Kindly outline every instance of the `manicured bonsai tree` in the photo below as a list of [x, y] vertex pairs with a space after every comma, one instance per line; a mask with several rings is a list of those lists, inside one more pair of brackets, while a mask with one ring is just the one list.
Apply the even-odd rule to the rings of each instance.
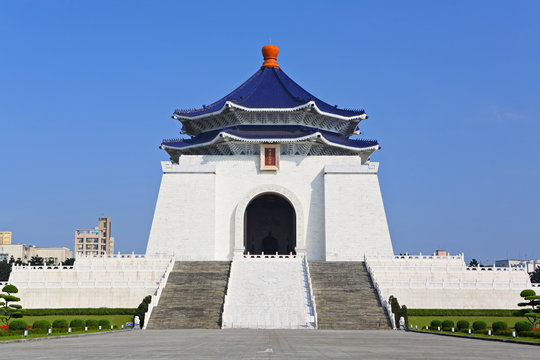
[[537, 323], [540, 317], [540, 296], [536, 295], [536, 291], [529, 289], [521, 291], [520, 296], [527, 302], [522, 302], [518, 303], [518, 306], [523, 307], [529, 307], [518, 311], [518, 314], [527, 318], [527, 319], [531, 324], [533, 328], [537, 328]]
[[18, 304], [9, 304], [11, 303], [20, 301], [20, 298], [12, 295], [18, 293], [18, 289], [13, 285], [7, 284], [2, 289], [3, 294], [0, 294], [0, 321], [6, 325], [4, 326], [9, 326], [9, 323], [12, 318], [19, 318], [23, 316], [22, 306]]
[[465, 320], [461, 320], [457, 321], [457, 326], [458, 330], [467, 329], [469, 328], [469, 321]]

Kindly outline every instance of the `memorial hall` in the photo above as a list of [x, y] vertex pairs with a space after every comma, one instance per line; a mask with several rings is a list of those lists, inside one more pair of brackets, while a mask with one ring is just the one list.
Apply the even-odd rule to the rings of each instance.
[[175, 110], [172, 116], [178, 123], [179, 138], [162, 140], [161, 147], [170, 160], [161, 162], [162, 177], [146, 251], [143, 255], [127, 254], [90, 256], [78, 255], [73, 267], [41, 267], [15, 266], [9, 281], [19, 287], [23, 306], [27, 308], [70, 307], [136, 307], [145, 296], [153, 295], [144, 326], [149, 329], [164, 328], [221, 328], [390, 329], [396, 326], [387, 300], [392, 295], [409, 308], [460, 309], [514, 309], [520, 300], [520, 291], [531, 286], [527, 272], [519, 268], [471, 268], [466, 265], [463, 254], [394, 255], [378, 175], [380, 164], [370, 159], [381, 148], [377, 140], [363, 138], [361, 129], [364, 121], [371, 121], [363, 109], [342, 108], [319, 99], [288, 76], [278, 61], [278, 46], [267, 45], [262, 48], [262, 64], [249, 79], [221, 99], [199, 108]]

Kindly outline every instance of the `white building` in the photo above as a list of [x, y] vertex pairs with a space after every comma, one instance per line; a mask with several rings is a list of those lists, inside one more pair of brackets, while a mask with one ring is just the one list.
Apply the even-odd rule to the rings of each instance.
[[[210, 293], [215, 297], [222, 293], [224, 302], [212, 306], [224, 310], [224, 327], [317, 327], [317, 316], [326, 311], [319, 325], [335, 328], [356, 322], [373, 327], [387, 326], [385, 318], [365, 319], [360, 311], [354, 321], [352, 308], [358, 307], [371, 291], [374, 299], [365, 302], [373, 315], [391, 294], [410, 308], [515, 308], [520, 299], [519, 292], [531, 285], [526, 271], [521, 269], [471, 268], [466, 266], [463, 255], [394, 256], [378, 179], [379, 164], [369, 158], [379, 147], [378, 141], [360, 139], [358, 125], [368, 117], [363, 110], [346, 110], [325, 103], [299, 86], [281, 70], [277, 62], [278, 48], [269, 44], [263, 48], [264, 62], [260, 70], [235, 90], [218, 101], [200, 109], [175, 111], [174, 116], [182, 125], [183, 138], [163, 141], [161, 146], [171, 157], [162, 163], [162, 179], [145, 256], [115, 257], [107, 255], [77, 259], [73, 269], [45, 269], [14, 268], [10, 281], [21, 288], [25, 307], [63, 307], [108, 306], [136, 306], [145, 294], [154, 293], [148, 316], [158, 317], [157, 325], [194, 327], [174, 318], [191, 318], [185, 313], [171, 313], [172, 309], [195, 307], [192, 317], [198, 319], [196, 323], [215, 327], [222, 319], [200, 319], [203, 298], [197, 293], [217, 285]], [[348, 305], [324, 309], [329, 300], [350, 301]], [[105, 303], [97, 296], [105, 289], [109, 294]], [[183, 304], [172, 304], [180, 294], [184, 297]], [[365, 289], [353, 296], [341, 292]], [[50, 301], [65, 294], [61, 304]], [[220, 271], [221, 278], [215, 281], [210, 277]], [[347, 289], [349, 280], [359, 288]], [[335, 313], [349, 308], [350, 313]], [[205, 261], [192, 266], [191, 261]], [[275, 316], [265, 315], [283, 311]], [[290, 278], [280, 281], [288, 273]]]

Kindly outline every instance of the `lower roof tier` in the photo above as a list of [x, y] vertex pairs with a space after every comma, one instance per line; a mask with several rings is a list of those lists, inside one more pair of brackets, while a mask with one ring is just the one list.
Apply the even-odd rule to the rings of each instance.
[[315, 128], [293, 125], [271, 125], [261, 126], [241, 125], [202, 133], [192, 138], [169, 140], [162, 141], [161, 148], [167, 151], [171, 157], [172, 161], [177, 162], [179, 157], [183, 154], [188, 155], [240, 155], [259, 154], [259, 144], [276, 143], [281, 144], [281, 153], [292, 155], [361, 155], [365, 160], [375, 151], [380, 148], [378, 142], [374, 140], [352, 139], [343, 135]]

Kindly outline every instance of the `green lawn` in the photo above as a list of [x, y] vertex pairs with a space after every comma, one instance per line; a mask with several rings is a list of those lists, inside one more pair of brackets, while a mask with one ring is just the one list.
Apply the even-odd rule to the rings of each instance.
[[456, 324], [460, 320], [465, 320], [469, 321], [471, 328], [474, 321], [483, 321], [487, 323], [488, 328], [490, 328], [492, 323], [496, 321], [503, 321], [507, 323], [509, 327], [514, 327], [515, 322], [520, 321], [528, 321], [523, 317], [506, 317], [484, 316], [409, 316], [409, 325], [418, 325], [419, 329], [426, 326], [430, 325], [432, 320], [438, 320], [442, 321], [447, 320], [452, 320]]
[[65, 319], [68, 323], [75, 318], [84, 320], [93, 319], [99, 320], [102, 319], [108, 319], [112, 325], [117, 325], [119, 328], [127, 322], [132, 322], [134, 316], [130, 315], [49, 315], [45, 316], [25, 316], [21, 319], [31, 325], [37, 320], [48, 320], [52, 324], [53, 321], [59, 319]]
[[[66, 329], [66, 333], [55, 333], [51, 335], [45, 334], [30, 334], [26, 337], [22, 335], [4, 336], [0, 336], [0, 341], [12, 340], [16, 340], [25, 338], [34, 338], [47, 337], [68, 336], [74, 334], [81, 334], [86, 332], [83, 331], [73, 332], [69, 334]], [[109, 330], [104, 330], [100, 331], [96, 330], [88, 330], [86, 333], [105, 332], [121, 331], [125, 331], [127, 330], [115, 329], [117, 330], [113, 330], [107, 329]]]
[[508, 336], [490, 335], [492, 336], [481, 334], [476, 334], [460, 333], [462, 332], [456, 333], [446, 332], [440, 331], [422, 330], [422, 332], [438, 333], [442, 333], [452, 335], [466, 336], [474, 338], [474, 337], [483, 338], [488, 338], [506, 340], [514, 340], [527, 342], [540, 343], [540, 339], [531, 337], [519, 337], [513, 338], [512, 336]]

